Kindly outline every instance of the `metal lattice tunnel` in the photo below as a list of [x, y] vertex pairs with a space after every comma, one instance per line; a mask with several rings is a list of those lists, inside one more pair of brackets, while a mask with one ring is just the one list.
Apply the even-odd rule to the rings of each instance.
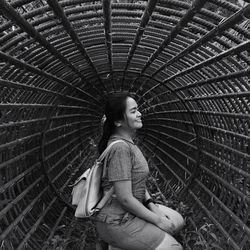
[[[137, 140], [147, 157], [161, 176], [156, 181], [165, 183], [164, 195], [180, 197], [183, 203], [192, 208], [193, 214], [188, 219], [189, 236], [186, 240], [186, 249], [250, 249], [250, 83], [249, 79], [250, 71], [250, 10], [249, 1], [199, 0], [150, 0], [146, 1], [98, 0], [0, 0], [0, 101], [0, 235], [1, 249], [45, 249], [47, 244], [64, 230], [69, 237], [73, 231], [74, 211], [70, 203], [70, 185], [83, 169], [94, 159], [95, 145], [100, 136], [104, 102], [109, 93], [116, 91], [129, 91], [136, 95], [143, 117], [144, 127], [139, 131]], [[82, 222], [81, 244], [85, 244], [88, 222]]]

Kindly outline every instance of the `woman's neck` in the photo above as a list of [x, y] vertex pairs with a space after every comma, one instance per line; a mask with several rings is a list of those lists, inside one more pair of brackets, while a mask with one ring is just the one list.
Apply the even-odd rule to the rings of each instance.
[[129, 139], [133, 139], [135, 132], [136, 131], [130, 131], [123, 129], [125, 128], [119, 127], [117, 128], [116, 128], [113, 134], [113, 136], [118, 136], [123, 137]]

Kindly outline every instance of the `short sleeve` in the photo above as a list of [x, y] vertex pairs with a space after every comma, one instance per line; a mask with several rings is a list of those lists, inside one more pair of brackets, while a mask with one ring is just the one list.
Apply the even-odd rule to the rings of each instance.
[[128, 144], [123, 142], [119, 142], [112, 146], [112, 147], [108, 156], [107, 163], [108, 180], [110, 181], [129, 180], [131, 179], [132, 162], [131, 159], [131, 150]]

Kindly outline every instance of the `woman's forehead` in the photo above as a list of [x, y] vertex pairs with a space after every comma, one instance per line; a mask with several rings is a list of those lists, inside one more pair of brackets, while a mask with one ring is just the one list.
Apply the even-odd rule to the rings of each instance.
[[128, 97], [126, 101], [126, 106], [127, 110], [134, 109], [132, 108], [137, 108], [137, 106], [138, 106], [136, 102], [133, 98], [129, 97]]

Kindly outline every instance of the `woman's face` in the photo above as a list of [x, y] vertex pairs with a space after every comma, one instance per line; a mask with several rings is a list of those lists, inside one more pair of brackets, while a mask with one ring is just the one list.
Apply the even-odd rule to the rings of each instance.
[[126, 108], [125, 112], [124, 119], [121, 124], [123, 127], [128, 128], [134, 130], [138, 129], [142, 127], [141, 113], [138, 110], [138, 106], [136, 102], [133, 98], [129, 97], [128, 97], [126, 101]]

